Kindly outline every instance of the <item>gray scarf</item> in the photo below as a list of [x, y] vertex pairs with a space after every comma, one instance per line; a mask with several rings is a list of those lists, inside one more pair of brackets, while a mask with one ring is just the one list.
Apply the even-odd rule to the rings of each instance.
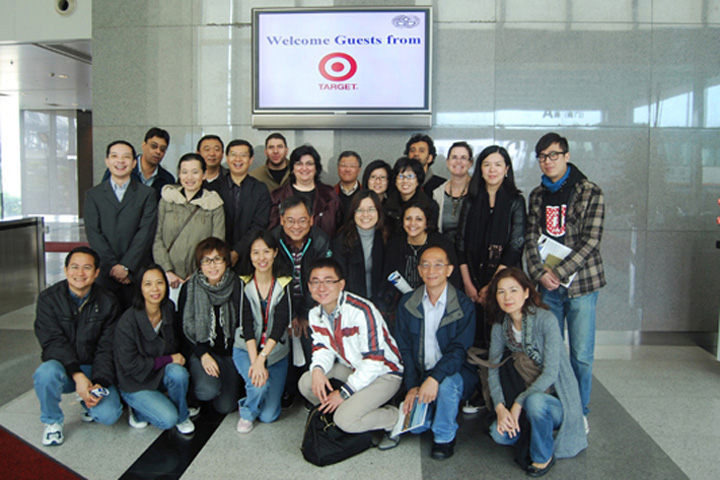
[[512, 329], [513, 325], [512, 319], [506, 314], [503, 324], [503, 329], [505, 333], [507, 346], [512, 351], [520, 351], [525, 353], [538, 367], [542, 367], [543, 362], [541, 355], [534, 342], [533, 333], [535, 316], [533, 311], [528, 315], [523, 314], [522, 325], [522, 345], [518, 344], [515, 339]]
[[238, 319], [235, 306], [231, 300], [234, 287], [238, 280], [232, 270], [228, 268], [217, 285], [210, 285], [205, 275], [198, 271], [190, 277], [186, 285], [187, 297], [183, 315], [183, 329], [186, 336], [193, 344], [209, 342], [214, 347], [216, 319], [214, 306], [219, 306], [220, 315], [219, 322], [225, 336], [225, 348], [228, 348], [228, 342], [232, 341], [234, 334], [234, 329]]

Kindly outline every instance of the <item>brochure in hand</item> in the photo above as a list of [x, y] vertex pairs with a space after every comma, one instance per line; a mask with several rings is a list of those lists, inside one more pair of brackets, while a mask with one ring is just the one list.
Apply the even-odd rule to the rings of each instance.
[[405, 401], [400, 404], [399, 408], [398, 419], [390, 435], [392, 437], [394, 437], [405, 432], [412, 430], [421, 426], [425, 423], [425, 421], [429, 404], [419, 402], [418, 398], [416, 397], [413, 403], [413, 407], [407, 415], [403, 414]]
[[[538, 243], [538, 248], [544, 264], [552, 268], [559, 264], [569, 255], [574, 251], [568, 247], [541, 233]], [[571, 275], [566, 283], [562, 283], [561, 285], [568, 288], [576, 276], [577, 272], [576, 272]]]

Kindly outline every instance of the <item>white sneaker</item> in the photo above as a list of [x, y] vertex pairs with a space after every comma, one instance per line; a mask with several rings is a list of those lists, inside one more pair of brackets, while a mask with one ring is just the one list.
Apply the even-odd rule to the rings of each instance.
[[181, 434], [186, 435], [193, 433], [195, 431], [195, 427], [194, 424], [190, 418], [189, 418], [184, 421], [180, 423], [176, 424], [176, 428]]
[[128, 420], [129, 424], [132, 428], [139, 429], [143, 429], [147, 427], [149, 422], [145, 421], [140, 421], [136, 418], [132, 408], [129, 408], [129, 415]]
[[89, 423], [94, 421], [89, 411], [86, 407], [83, 406], [81, 412], [81, 420], [86, 423]]
[[238, 422], [236, 428], [239, 433], [246, 433], [250, 432], [253, 428], [254, 427], [254, 423], [252, 421], [244, 419], [241, 417]]
[[589, 424], [588, 421], [587, 416], [583, 416], [584, 426], [586, 435], [588, 435], [590, 430]]
[[61, 445], [64, 441], [63, 428], [63, 424], [57, 423], [51, 424], [46, 424], [45, 429], [43, 434], [42, 443], [45, 446], [57, 445]]
[[200, 406], [196, 407], [188, 407], [189, 414], [190, 418], [193, 418], [200, 414], [201, 408]]

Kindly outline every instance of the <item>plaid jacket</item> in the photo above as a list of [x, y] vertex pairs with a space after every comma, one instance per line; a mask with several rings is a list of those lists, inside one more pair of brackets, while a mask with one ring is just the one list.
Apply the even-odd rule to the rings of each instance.
[[[564, 244], [574, 251], [553, 270], [561, 282], [566, 282], [572, 273], [579, 272], [568, 289], [568, 296], [572, 298], [594, 292], [606, 284], [603, 264], [599, 249], [599, 245], [602, 237], [605, 207], [603, 192], [598, 186], [584, 178], [573, 187], [566, 214], [566, 232]], [[542, 231], [543, 214], [542, 209], [542, 196], [547, 192], [547, 188], [541, 185], [533, 190], [530, 195], [526, 239], [526, 258], [529, 275], [533, 281], [539, 282], [544, 270], [538, 247], [538, 241]]]

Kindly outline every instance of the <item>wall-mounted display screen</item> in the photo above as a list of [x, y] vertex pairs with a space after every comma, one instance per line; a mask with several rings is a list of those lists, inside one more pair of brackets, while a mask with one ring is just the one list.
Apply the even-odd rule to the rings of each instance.
[[253, 9], [253, 91], [254, 97], [253, 126], [260, 128], [284, 127], [289, 128], [429, 128], [431, 123], [431, 7], [426, 7], [399, 8]]

